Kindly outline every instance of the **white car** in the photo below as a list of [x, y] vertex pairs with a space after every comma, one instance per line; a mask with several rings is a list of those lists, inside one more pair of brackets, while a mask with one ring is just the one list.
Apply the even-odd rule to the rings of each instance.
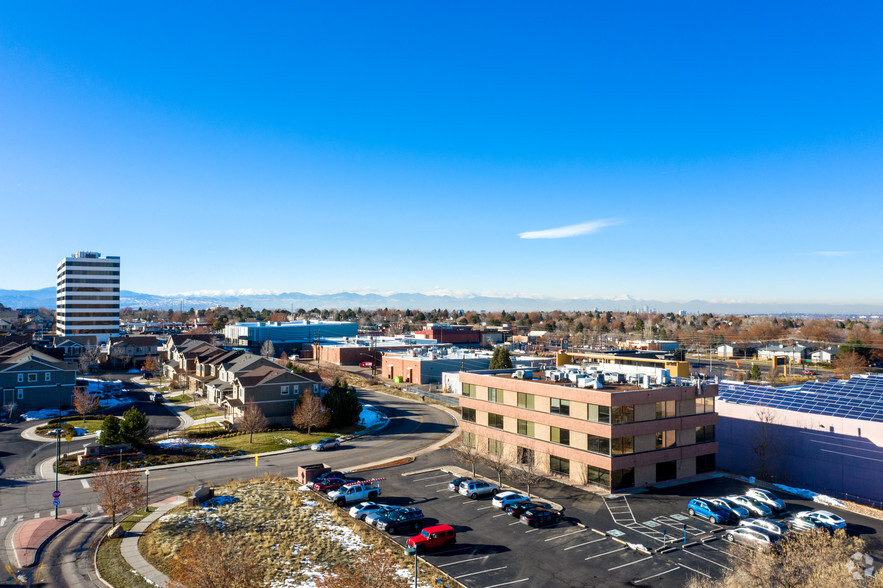
[[492, 506], [502, 509], [511, 504], [525, 500], [529, 500], [528, 496], [517, 492], [507, 491], [496, 494], [492, 501]]
[[766, 490], [755, 488], [751, 488], [744, 494], [747, 496], [756, 500], [769, 507], [776, 512], [781, 512], [787, 509], [784, 502], [772, 493]]
[[787, 525], [768, 519], [758, 518], [747, 518], [739, 522], [739, 526], [759, 528], [771, 534], [781, 536], [785, 534], [788, 530]]
[[843, 529], [847, 527], [846, 521], [837, 515], [828, 511], [823, 511], [817, 510], [815, 511], [806, 511], [798, 513], [795, 516], [802, 519], [808, 519], [832, 530]]
[[766, 517], [772, 515], [772, 509], [766, 505], [755, 499], [744, 495], [733, 495], [725, 497], [729, 500], [746, 509], [755, 516]]
[[365, 501], [351, 507], [349, 511], [349, 515], [360, 520], [364, 520], [367, 515], [385, 506], [374, 502]]
[[461, 483], [458, 490], [460, 495], [467, 496], [474, 500], [478, 499], [479, 497], [489, 495], [494, 496], [498, 493], [499, 489], [495, 484], [479, 480], [469, 480]]

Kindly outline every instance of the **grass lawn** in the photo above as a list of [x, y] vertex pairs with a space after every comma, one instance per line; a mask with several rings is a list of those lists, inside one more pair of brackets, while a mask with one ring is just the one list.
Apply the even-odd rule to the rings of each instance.
[[[98, 549], [97, 562], [100, 573], [105, 580], [117, 588], [148, 588], [154, 586], [138, 574], [132, 573], [131, 567], [123, 558], [120, 552], [121, 538], [105, 538]], [[147, 514], [143, 508], [126, 519], [121, 523], [126, 531], [130, 529]]]
[[227, 431], [218, 423], [211, 422], [204, 424], [198, 424], [190, 427], [185, 431], [189, 434], [200, 433], [205, 433], [210, 432], [214, 434], [221, 434]]
[[[100, 419], [86, 419], [84, 424], [82, 417], [70, 417], [65, 419], [65, 421], [75, 427], [86, 430], [88, 435], [102, 429], [103, 417]], [[52, 432], [58, 425], [53, 424], [38, 428], [36, 432], [40, 435], [50, 438], [54, 438]], [[64, 439], [64, 435], [62, 435], [62, 439]]]
[[195, 420], [208, 416], [219, 416], [224, 414], [223, 411], [217, 410], [205, 405], [200, 405], [189, 409], [184, 412]]
[[221, 447], [251, 453], [260, 453], [285, 449], [314, 443], [321, 439], [337, 436], [326, 432], [315, 432], [309, 435], [295, 431], [269, 431], [254, 434], [252, 443], [248, 443], [250, 435], [246, 434], [225, 438], [207, 440]]
[[164, 399], [165, 401], [176, 404], [190, 402], [194, 399], [190, 396], [185, 394], [181, 394], [176, 396], [166, 396]]
[[153, 386], [153, 389], [157, 392], [165, 392], [169, 391], [169, 387], [167, 385], [164, 385], [160, 386]]

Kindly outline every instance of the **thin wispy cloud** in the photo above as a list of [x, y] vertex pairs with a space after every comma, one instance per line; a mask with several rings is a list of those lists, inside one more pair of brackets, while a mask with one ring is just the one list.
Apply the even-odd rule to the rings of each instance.
[[519, 238], [524, 239], [556, 239], [573, 237], [586, 234], [594, 233], [603, 228], [621, 224], [621, 221], [614, 219], [601, 219], [578, 224], [536, 231], [531, 231], [519, 233]]
[[853, 255], [858, 252], [854, 251], [816, 251], [809, 253], [812, 255], [826, 257], [839, 257]]

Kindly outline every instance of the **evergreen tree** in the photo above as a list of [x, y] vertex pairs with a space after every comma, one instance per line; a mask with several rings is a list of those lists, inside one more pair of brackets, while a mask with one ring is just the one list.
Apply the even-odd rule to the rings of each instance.
[[489, 367], [490, 370], [507, 369], [512, 369], [512, 362], [507, 348], [503, 347], [495, 347], [493, 355]]
[[102, 426], [102, 430], [98, 440], [99, 444], [104, 446], [117, 444], [122, 442], [120, 423], [119, 418], [109, 415], [105, 417]]
[[350, 426], [358, 423], [361, 410], [361, 405], [354, 387], [347, 384], [346, 382], [336, 378], [332, 386], [329, 390], [325, 397], [325, 404], [331, 415], [330, 425], [337, 428]]
[[761, 376], [761, 370], [759, 366], [753, 363], [748, 374], [748, 380], [760, 380]]
[[145, 414], [133, 406], [124, 413], [122, 421], [120, 425], [120, 433], [122, 440], [136, 447], [143, 446], [149, 442], [149, 427], [148, 420]]

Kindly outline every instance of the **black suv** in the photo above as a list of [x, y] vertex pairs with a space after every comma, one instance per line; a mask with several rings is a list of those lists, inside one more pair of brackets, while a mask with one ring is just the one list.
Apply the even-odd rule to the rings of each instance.
[[520, 522], [528, 525], [532, 527], [539, 527], [556, 524], [564, 518], [561, 512], [543, 509], [532, 509], [524, 512], [520, 517]]
[[421, 508], [409, 507], [394, 511], [384, 516], [377, 518], [374, 522], [375, 527], [380, 530], [392, 534], [401, 529], [408, 528], [413, 528], [416, 532], [424, 518]]

